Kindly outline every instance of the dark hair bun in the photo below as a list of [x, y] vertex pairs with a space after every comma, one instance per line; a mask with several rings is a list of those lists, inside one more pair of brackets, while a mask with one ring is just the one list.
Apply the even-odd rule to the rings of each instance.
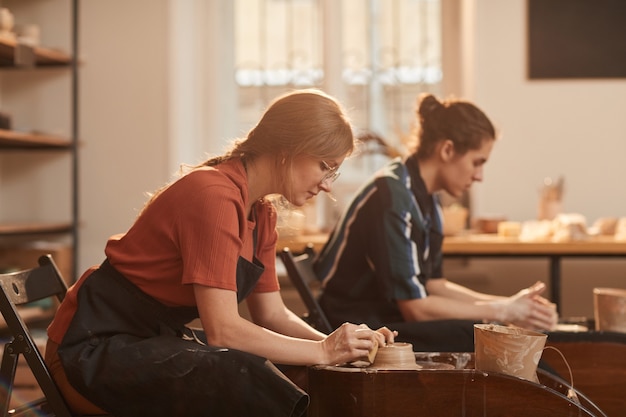
[[418, 114], [422, 120], [430, 115], [443, 107], [442, 103], [432, 94], [425, 94], [420, 97], [419, 101]]

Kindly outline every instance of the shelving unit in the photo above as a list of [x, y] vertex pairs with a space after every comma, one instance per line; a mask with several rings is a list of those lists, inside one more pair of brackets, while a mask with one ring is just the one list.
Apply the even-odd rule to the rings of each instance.
[[67, 66], [72, 64], [72, 55], [65, 52], [53, 49], [36, 46], [32, 47], [27, 45], [23, 45], [12, 39], [5, 38], [0, 40], [0, 66], [7, 67], [13, 67], [27, 64], [20, 61], [20, 54], [22, 50], [18, 51], [21, 48], [25, 48], [23, 51], [28, 56], [34, 56], [34, 65], [43, 66]]
[[74, 143], [70, 139], [62, 137], [51, 135], [32, 133], [27, 133], [8, 130], [0, 129], [0, 147], [6, 149], [14, 148], [15, 149], [33, 148], [44, 149], [70, 149]]
[[71, 282], [76, 279], [78, 244], [78, 67], [77, 63], [78, 37], [78, 0], [0, 0], [0, 5], [11, 10], [16, 26], [23, 24], [37, 24], [41, 31], [41, 46], [30, 46], [9, 37], [0, 35], [0, 111], [11, 115], [12, 129], [0, 129], [0, 269], [33, 267], [38, 256], [48, 245], [54, 257], [56, 251], [63, 260], [59, 266], [67, 280]]

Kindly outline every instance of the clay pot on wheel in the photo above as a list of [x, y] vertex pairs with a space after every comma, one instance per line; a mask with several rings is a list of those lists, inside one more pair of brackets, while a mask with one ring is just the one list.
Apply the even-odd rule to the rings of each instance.
[[420, 369], [420, 366], [417, 364], [412, 344], [408, 343], [399, 342], [397, 343], [392, 343], [379, 347], [373, 363], [371, 367], [373, 368], [391, 370], [403, 370]]

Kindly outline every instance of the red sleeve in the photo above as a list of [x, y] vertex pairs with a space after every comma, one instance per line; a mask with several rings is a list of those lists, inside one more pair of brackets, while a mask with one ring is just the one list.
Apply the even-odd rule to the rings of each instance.
[[236, 189], [219, 185], [201, 188], [195, 188], [193, 196], [184, 206], [180, 212], [176, 240], [179, 242], [183, 268], [182, 281], [185, 285], [193, 283], [236, 291], [236, 276], [237, 262], [242, 250], [243, 242], [248, 226], [240, 195]]
[[[235, 189], [219, 186], [212, 186], [209, 191], [196, 193], [193, 204], [188, 204], [189, 210], [184, 210], [187, 220], [180, 224], [178, 240], [180, 243], [184, 266], [182, 283], [194, 283], [236, 291], [236, 269], [239, 255], [251, 259], [251, 254], [245, 256], [244, 241], [251, 245], [254, 223], [247, 220], [240, 194]], [[254, 291], [261, 292], [277, 291], [280, 289], [276, 275], [276, 244], [277, 240], [276, 223], [276, 212], [271, 203], [265, 201], [257, 203], [257, 240], [256, 257], [264, 265], [265, 269]]]

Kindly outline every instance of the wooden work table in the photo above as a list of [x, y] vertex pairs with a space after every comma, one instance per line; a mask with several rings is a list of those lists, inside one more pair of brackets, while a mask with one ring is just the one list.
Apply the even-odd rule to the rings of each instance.
[[[472, 257], [513, 258], [536, 257], [549, 259], [550, 268], [549, 274], [551, 293], [551, 300], [556, 303], [559, 309], [561, 301], [561, 260], [566, 257], [626, 257], [626, 241], [616, 241], [612, 236], [592, 237], [584, 240], [564, 242], [540, 241], [527, 242], [514, 238], [501, 237], [494, 234], [466, 234], [457, 236], [446, 236], [443, 243], [443, 252], [445, 258], [468, 258]], [[320, 251], [327, 239], [327, 234], [307, 234], [294, 237], [279, 238], [276, 249], [280, 250], [284, 247], [288, 247], [295, 252], [302, 251], [307, 244], [312, 244], [316, 252]]]

